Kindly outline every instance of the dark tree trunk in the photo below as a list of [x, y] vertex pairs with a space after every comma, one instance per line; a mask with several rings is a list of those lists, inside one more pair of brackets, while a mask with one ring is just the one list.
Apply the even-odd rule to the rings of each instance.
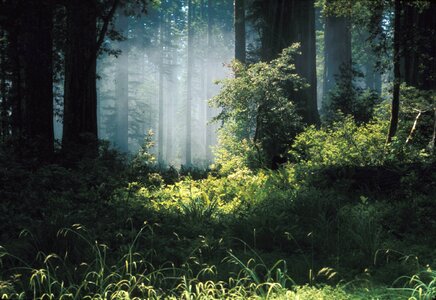
[[11, 77], [11, 88], [9, 98], [10, 103], [11, 107], [11, 129], [12, 137], [17, 140], [21, 139], [22, 127], [22, 88], [23, 90], [22, 81], [22, 56], [20, 55], [21, 49], [20, 44], [18, 41], [18, 32], [16, 27], [15, 30], [9, 32], [8, 56], [10, 61]]
[[401, 29], [401, 7], [402, 3], [401, 0], [395, 0], [394, 38], [394, 58], [393, 56], [394, 64], [394, 78], [393, 95], [391, 112], [390, 125], [387, 140], [388, 143], [390, 143], [395, 135], [397, 130], [398, 125], [400, 97], [401, 71], [400, 73], [400, 61]]
[[6, 53], [7, 49], [7, 44], [6, 40], [7, 36], [5, 30], [0, 30], [0, 86], [1, 108], [0, 116], [1, 122], [1, 129], [0, 134], [3, 141], [9, 136], [9, 114], [8, 91], [6, 82], [7, 80], [7, 57]]
[[53, 66], [52, 59], [53, 3], [46, 0], [40, 1], [14, 1], [6, 2], [5, 10], [7, 13], [2, 22], [8, 32], [8, 41], [2, 61], [6, 63], [7, 56], [7, 66], [3, 64], [3, 70], [9, 69], [10, 75], [8, 79], [10, 86], [6, 99], [6, 83], [2, 81], [3, 107], [3, 115], [8, 115], [7, 110], [11, 110], [10, 122], [4, 123], [3, 130], [9, 131], [9, 126], [17, 144], [18, 153], [32, 156], [44, 160], [49, 159], [53, 151]]
[[234, 19], [235, 41], [235, 59], [243, 63], [247, 62], [246, 61], [246, 41], [245, 18], [245, 5], [244, 0], [234, 0]]
[[430, 0], [429, 7], [421, 11], [414, 3], [404, 3], [404, 16], [401, 23], [403, 39], [403, 44], [404, 50], [402, 54], [402, 79], [409, 85], [426, 90], [436, 89], [436, 61], [434, 58], [436, 51], [436, 3]]
[[314, 0], [308, 0], [303, 1], [295, 0], [277, 0], [269, 1], [263, 0], [260, 8], [265, 25], [262, 29], [261, 40], [261, 58], [265, 61], [269, 61], [277, 57], [284, 48], [291, 46], [292, 43], [300, 42], [300, 49], [302, 54], [295, 58], [296, 67], [298, 74], [306, 79], [310, 86], [309, 88], [298, 92], [293, 97], [296, 103], [297, 109], [302, 117], [304, 122], [308, 124], [319, 124], [319, 116], [317, 108], [317, 100], [316, 61], [315, 13]]
[[32, 152], [49, 159], [53, 151], [53, 57], [52, 53], [53, 45], [52, 31], [53, 27], [53, 13], [51, 4], [46, 1], [41, 1], [37, 3], [31, 0], [27, 5], [23, 17], [22, 22], [23, 70], [23, 84], [24, 84], [22, 108], [23, 134], [33, 147]]
[[325, 40], [324, 57], [325, 61], [324, 66], [324, 85], [323, 89], [324, 93], [323, 106], [328, 107], [329, 105], [329, 92], [336, 87], [336, 78], [342, 74], [346, 76], [350, 76], [349, 84], [352, 85], [351, 70], [351, 64], [352, 60], [351, 55], [351, 23], [349, 18], [344, 16], [328, 15], [325, 19], [324, 42]]
[[[116, 84], [116, 127], [115, 144], [121, 152], [128, 153], [128, 123], [129, 101], [129, 51], [128, 40], [119, 42], [120, 50], [122, 51], [121, 55], [117, 59]], [[117, 29], [120, 30], [126, 38], [128, 34], [129, 18], [122, 13], [118, 16]]]
[[96, 2], [93, 0], [76, 0], [67, 2], [67, 37], [65, 59], [64, 113], [63, 134], [63, 145], [64, 151], [73, 150], [68, 148], [74, 145], [83, 146], [83, 150], [87, 151], [91, 155], [97, 155], [97, 114], [96, 109], [97, 105], [96, 86], [96, 59], [98, 50], [97, 41], [97, 30], [96, 26], [97, 16]]
[[317, 106], [317, 89], [316, 66], [316, 44], [315, 21], [315, 15], [314, 0], [307, 0], [303, 1], [295, 0], [294, 5], [294, 18], [300, 18], [298, 24], [300, 26], [295, 26], [296, 32], [293, 33], [295, 37], [294, 42], [300, 42], [302, 55], [296, 57], [296, 66], [297, 72], [310, 83], [310, 87], [304, 90], [300, 91], [296, 97], [302, 99], [302, 103], [299, 104], [302, 111], [303, 121], [308, 124], [319, 124], [320, 121]]

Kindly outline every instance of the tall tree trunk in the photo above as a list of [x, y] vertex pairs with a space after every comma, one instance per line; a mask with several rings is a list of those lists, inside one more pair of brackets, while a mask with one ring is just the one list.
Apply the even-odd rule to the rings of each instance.
[[[168, 67], [169, 73], [167, 82], [171, 88], [168, 92], [167, 103], [167, 113], [166, 144], [165, 155], [167, 163], [172, 163], [174, 143], [173, 139], [174, 115], [175, 99], [177, 98], [178, 82], [177, 75], [175, 70], [177, 62], [177, 50], [174, 46], [174, 42], [172, 39], [172, 14], [168, 12], [165, 24], [165, 28], [166, 42], [168, 46], [168, 52], [169, 58]], [[172, 7], [172, 0], [168, 0], [168, 7]]]
[[[200, 40], [200, 44], [204, 45], [201, 53], [200, 84], [200, 93], [201, 97], [199, 103], [199, 120], [200, 128], [199, 132], [200, 134], [199, 139], [199, 143], [206, 145], [207, 125], [207, 85], [207, 57], [209, 53], [207, 46], [207, 26], [205, 31], [202, 25]], [[201, 24], [207, 24], [207, 9], [205, 0], [201, 0], [200, 5], [200, 10]], [[205, 150], [200, 157], [205, 160], [207, 159], [207, 150], [205, 145]]]
[[390, 125], [388, 134], [387, 138], [387, 142], [390, 143], [395, 135], [397, 130], [398, 124], [399, 115], [400, 95], [401, 74], [400, 69], [400, 56], [401, 34], [401, 12], [402, 0], [395, 0], [394, 38], [394, 52], [393, 56], [394, 68], [394, 78], [393, 95], [391, 112]]
[[[67, 2], [67, 36], [65, 58], [64, 112], [63, 135], [63, 145], [64, 151], [68, 151], [72, 145], [80, 145], [85, 147], [81, 150], [88, 152], [91, 155], [97, 155], [97, 114], [96, 109], [97, 105], [96, 84], [96, 59], [98, 50], [96, 20], [97, 22], [97, 9], [95, 0], [76, 0]], [[78, 153], [80, 156], [86, 153]]]
[[314, 0], [274, 0], [272, 1], [262, 0], [260, 9], [264, 23], [261, 36], [261, 58], [265, 61], [269, 61], [277, 57], [281, 52], [285, 48], [296, 42], [300, 43], [300, 49], [302, 54], [295, 58], [296, 69], [298, 74], [306, 79], [310, 87], [295, 94], [296, 106], [305, 123], [310, 124], [319, 124], [319, 116], [317, 108], [317, 103], [316, 58], [315, 14]]
[[41, 1], [37, 3], [30, 1], [25, 8], [21, 20], [21, 34], [19, 37], [22, 49], [21, 55], [22, 59], [21, 70], [22, 97], [21, 102], [21, 110], [22, 134], [25, 142], [30, 143], [27, 145], [20, 145], [24, 147], [31, 147], [32, 156], [36, 156], [42, 159], [49, 159], [53, 152], [54, 141], [53, 132], [53, 42], [52, 34], [53, 26], [53, 16], [52, 5], [47, 1]]
[[22, 51], [20, 44], [18, 40], [19, 31], [17, 27], [15, 29], [9, 32], [8, 49], [8, 56], [10, 60], [11, 76], [11, 88], [9, 98], [10, 103], [11, 107], [11, 133], [13, 138], [19, 140], [21, 139], [23, 123], [22, 116], [22, 96], [23, 92], [22, 75], [22, 55], [20, 54]]
[[[212, 97], [212, 88], [211, 86], [213, 78], [212, 75], [212, 62], [213, 40], [213, 36], [212, 32], [213, 26], [213, 9], [212, 0], [208, 0], [207, 11], [207, 50], [206, 75], [206, 96], [208, 100]], [[213, 128], [211, 124], [207, 124], [206, 133], [206, 158], [207, 162], [212, 162], [212, 153], [211, 148], [212, 146]], [[213, 116], [212, 108], [208, 105], [206, 109], [206, 118], [207, 122], [210, 122]]]
[[164, 82], [164, 49], [165, 51], [164, 42], [164, 7], [162, 2], [161, 7], [160, 17], [159, 36], [160, 49], [159, 64], [159, 110], [158, 133], [158, 163], [161, 167], [164, 162], [163, 156], [164, 142]]
[[186, 114], [186, 144], [185, 163], [187, 167], [191, 166], [192, 162], [192, 125], [192, 83], [193, 61], [193, 41], [194, 33], [192, 24], [193, 14], [193, 7], [192, 0], [188, 0], [188, 27], [187, 64], [187, 91]]
[[[324, 57], [325, 61], [324, 66], [324, 85], [323, 89], [324, 93], [323, 106], [328, 108], [329, 104], [329, 92], [336, 87], [336, 78], [342, 74], [350, 77], [349, 84], [352, 85], [351, 70], [351, 65], [352, 61], [351, 54], [351, 23], [349, 18], [345, 16], [338, 16], [330, 14], [325, 19], [325, 26], [324, 39], [325, 43], [324, 48]], [[332, 2], [328, 0], [327, 3]]]
[[294, 15], [295, 18], [300, 17], [299, 22], [298, 22], [300, 26], [297, 32], [294, 33], [295, 37], [293, 42], [300, 42], [302, 55], [296, 57], [296, 70], [310, 85], [310, 87], [299, 92], [297, 98], [300, 95], [304, 102], [301, 104], [302, 110], [303, 121], [308, 124], [319, 124], [320, 121], [317, 106], [317, 88], [316, 65], [316, 43], [315, 20], [315, 15], [314, 0], [299, 1], [295, 0]]
[[246, 41], [245, 18], [245, 5], [244, 0], [234, 0], [234, 19], [235, 41], [235, 59], [243, 63], [247, 62], [246, 61]]
[[413, 3], [404, 2], [404, 15], [401, 23], [403, 39], [402, 43], [404, 48], [401, 58], [403, 63], [402, 76], [406, 84], [422, 89], [427, 90], [436, 89], [436, 61], [434, 58], [436, 51], [436, 2], [430, 1], [427, 8], [422, 10]]
[[375, 61], [376, 60], [372, 59], [373, 54], [369, 54], [371, 55], [370, 59], [366, 62], [365, 67], [365, 79], [367, 88], [368, 88], [374, 91], [379, 95], [381, 95], [382, 84], [381, 75], [380, 71], [375, 67]]
[[6, 85], [7, 77], [7, 68], [6, 55], [7, 47], [6, 38], [7, 36], [5, 30], [0, 30], [0, 85], [1, 107], [0, 117], [1, 121], [1, 129], [0, 134], [3, 141], [9, 136], [9, 107], [7, 91], [7, 83]]
[[[121, 54], [117, 59], [116, 82], [116, 128], [115, 143], [119, 150], [125, 153], [128, 153], [128, 129], [129, 95], [129, 41], [127, 40], [119, 42]], [[122, 31], [122, 32], [127, 39], [128, 34], [129, 18], [122, 12], [120, 12], [117, 22], [117, 29]]]

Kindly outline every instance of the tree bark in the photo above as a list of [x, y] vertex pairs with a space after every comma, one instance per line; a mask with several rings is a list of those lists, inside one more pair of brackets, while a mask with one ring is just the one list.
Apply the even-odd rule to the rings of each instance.
[[[63, 148], [66, 152], [76, 145], [84, 146], [84, 149], [75, 149], [85, 151], [92, 155], [97, 155], [97, 111], [96, 78], [97, 36], [97, 30], [96, 26], [97, 16], [97, 9], [95, 0], [76, 0], [74, 1], [68, 1], [66, 5], [67, 11], [67, 36], [65, 58], [64, 112], [63, 135]], [[79, 153], [81, 155], [86, 153]]]
[[246, 41], [245, 18], [245, 5], [244, 0], [234, 0], [234, 19], [235, 41], [235, 59], [242, 63], [246, 63]]
[[401, 0], [395, 0], [395, 8], [394, 31], [394, 58], [393, 56], [394, 64], [394, 78], [393, 95], [391, 112], [390, 125], [388, 134], [387, 139], [387, 143], [391, 142], [396, 133], [398, 125], [399, 114], [400, 96], [401, 73], [400, 70], [400, 63], [401, 27], [401, 8], [402, 4]]
[[[323, 90], [324, 92], [323, 107], [329, 107], [329, 92], [336, 87], [336, 78], [341, 75], [341, 73], [351, 77], [351, 65], [352, 61], [351, 54], [351, 23], [349, 17], [344, 16], [329, 15], [325, 17], [325, 23], [324, 42], [325, 40], [324, 57], [325, 61], [324, 66], [324, 85]], [[332, 1], [327, 0], [327, 4]], [[349, 83], [351, 85], [352, 77]]]
[[320, 122], [317, 105], [317, 88], [316, 65], [316, 44], [315, 21], [315, 15], [314, 0], [299, 1], [295, 0], [294, 17], [296, 18], [300, 16], [299, 22], [301, 26], [295, 34], [296, 38], [294, 41], [300, 42], [302, 55], [296, 57], [296, 70], [310, 85], [310, 87], [299, 92], [298, 91], [297, 99], [301, 97], [303, 101], [300, 105], [302, 110], [303, 122], [310, 124], [318, 125]]
[[19, 54], [22, 52], [18, 38], [19, 30], [15, 29], [9, 32], [8, 49], [8, 56], [10, 60], [11, 78], [11, 88], [9, 98], [10, 103], [11, 107], [11, 133], [13, 138], [17, 140], [21, 140], [22, 130], [22, 93], [23, 88], [22, 81], [22, 55]]
[[404, 16], [401, 23], [402, 29], [404, 53], [402, 55], [403, 70], [402, 77], [405, 83], [420, 89], [427, 90], [436, 89], [436, 61], [434, 58], [436, 51], [436, 4], [433, 0], [428, 3], [429, 6], [421, 11], [415, 4], [405, 2], [403, 6], [404, 8]]
[[7, 80], [7, 64], [6, 57], [7, 45], [6, 40], [7, 36], [5, 30], [0, 30], [0, 77], [1, 75], [0, 82], [1, 110], [0, 114], [1, 124], [1, 129], [0, 133], [3, 141], [9, 136], [9, 114], [8, 109], [9, 111], [8, 94], [7, 96], [8, 91], [6, 82]]
[[303, 118], [303, 121], [308, 124], [319, 124], [319, 116], [317, 108], [316, 55], [315, 16], [314, 0], [275, 0], [271, 1], [263, 0], [260, 8], [264, 25], [262, 28], [261, 41], [261, 58], [265, 61], [269, 61], [277, 57], [284, 48], [291, 46], [292, 43], [300, 42], [300, 48], [301, 54], [295, 58], [295, 62], [297, 73], [308, 81], [311, 86], [307, 89], [296, 92], [292, 98], [295, 102], [297, 110]]
[[53, 39], [52, 35], [53, 25], [53, 13], [51, 4], [47, 1], [42, 1], [38, 3], [32, 1], [28, 3], [27, 10], [23, 18], [24, 28], [24, 51], [23, 55], [24, 61], [24, 100], [23, 111], [24, 133], [35, 146], [35, 151], [41, 156], [48, 158], [52, 155], [54, 145], [53, 120]]

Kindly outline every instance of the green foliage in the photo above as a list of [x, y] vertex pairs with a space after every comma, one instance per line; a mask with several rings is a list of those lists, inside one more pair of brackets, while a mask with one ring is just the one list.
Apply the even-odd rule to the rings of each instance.
[[346, 165], [350, 166], [380, 165], [384, 163], [386, 159], [385, 139], [388, 126], [388, 122], [384, 120], [375, 120], [369, 123], [360, 125], [356, 124], [352, 117], [343, 117], [342, 121], [335, 122], [319, 130], [312, 126], [307, 129], [296, 137], [291, 149], [290, 154], [293, 160], [310, 167], [315, 166], [323, 166]]
[[236, 62], [232, 65], [236, 78], [222, 80], [223, 89], [211, 102], [222, 110], [216, 119], [228, 125], [222, 129], [228, 132], [221, 135], [220, 147], [224, 147], [227, 152], [237, 155], [243, 150], [235, 145], [235, 141], [246, 140], [245, 146], [256, 149], [248, 152], [247, 157], [241, 160], [250, 161], [254, 151], [258, 154], [257, 158], [260, 165], [269, 165], [274, 156], [285, 153], [291, 140], [301, 129], [301, 118], [297, 115], [292, 97], [293, 93], [306, 87], [306, 83], [297, 75], [294, 62], [294, 56], [298, 54], [299, 45], [295, 44], [283, 51], [279, 58], [268, 63], [260, 62], [246, 67]]
[[325, 122], [329, 122], [340, 119], [342, 113], [343, 114], [353, 116], [356, 121], [360, 123], [369, 121], [372, 117], [375, 106], [381, 102], [381, 100], [376, 92], [369, 89], [361, 88], [355, 81], [364, 75], [353, 69], [350, 71], [343, 67], [340, 74], [336, 79], [336, 86], [325, 96], [323, 108], [323, 118]]
[[214, 149], [215, 163], [212, 167], [217, 168], [221, 174], [228, 175], [232, 173], [245, 171], [246, 172], [251, 172], [248, 170], [256, 169], [262, 166], [262, 162], [264, 161], [264, 154], [258, 151], [252, 139], [243, 138], [242, 140], [233, 134], [237, 129], [237, 124], [234, 122], [227, 122], [219, 131], [218, 137], [219, 145]]
[[[293, 144], [288, 145], [293, 162], [276, 171], [259, 169], [259, 153], [252, 139], [239, 140], [237, 119], [228, 120], [222, 133], [225, 146], [216, 151], [221, 154], [220, 165], [210, 172], [193, 169], [179, 170], [158, 170], [150, 153], [151, 138], [147, 139], [144, 148], [127, 164], [125, 158], [102, 144], [98, 158], [87, 158], [68, 168], [61, 165], [51, 165], [34, 169], [13, 159], [12, 153], [0, 150], [1, 162], [0, 242], [1, 247], [0, 293], [1, 297], [24, 299], [31, 297], [74, 299], [98, 298], [129, 299], [141, 298], [162, 299], [223, 299], [396, 299], [429, 295], [434, 291], [434, 271], [412, 277], [417, 271], [417, 264], [394, 255], [396, 248], [418, 255], [430, 269], [434, 267], [435, 232], [434, 211], [435, 180], [434, 163], [428, 153], [424, 155], [416, 141], [405, 144], [409, 123], [401, 124], [398, 137], [392, 144], [385, 144], [388, 123], [385, 105], [374, 110], [374, 120], [359, 125], [349, 115], [320, 129], [311, 126], [295, 137]], [[401, 289], [386, 290], [386, 286], [401, 275], [407, 275], [408, 284], [404, 285], [405, 276], [394, 284], [402, 283]], [[19, 238], [15, 238], [23, 227], [27, 229]]]
[[134, 156], [130, 164], [130, 180], [137, 182], [137, 181], [149, 186], [153, 186], [158, 187], [163, 184], [163, 180], [160, 174], [156, 173], [157, 169], [156, 162], [154, 155], [150, 151], [154, 144], [153, 137], [154, 133], [150, 130], [144, 140], [143, 144], [138, 152], [136, 156]]
[[341, 236], [341, 239], [346, 242], [350, 249], [345, 259], [350, 261], [351, 264], [360, 264], [361, 267], [366, 267], [371, 266], [375, 256], [378, 250], [384, 247], [383, 243], [387, 238], [388, 235], [382, 230], [382, 221], [386, 214], [386, 211], [389, 210], [389, 206], [382, 203], [376, 203], [370, 204], [368, 198], [362, 196], [359, 204], [347, 205], [342, 208], [339, 213], [340, 222], [343, 229]]
[[434, 153], [435, 145], [435, 141], [433, 136], [434, 131], [436, 104], [436, 93], [434, 90], [426, 91], [402, 84], [400, 92], [402, 104], [401, 109], [401, 118], [405, 124], [404, 123], [405, 131], [402, 137], [408, 144], [412, 144], [415, 149], [425, 150], [428, 154]]

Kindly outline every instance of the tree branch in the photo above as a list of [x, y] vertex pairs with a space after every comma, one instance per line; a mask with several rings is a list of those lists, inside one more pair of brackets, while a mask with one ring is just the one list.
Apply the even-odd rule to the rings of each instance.
[[110, 21], [111, 21], [120, 2], [120, 0], [114, 0], [113, 4], [107, 16], [103, 16], [102, 18], [103, 20], [103, 25], [101, 30], [98, 36], [96, 48], [96, 56], [100, 49], [100, 48], [104, 41], [104, 39], [106, 35]]
[[406, 140], [406, 144], [408, 144], [411, 140], [413, 135], [416, 130], [416, 127], [419, 119], [422, 113], [422, 111], [418, 111], [418, 113], [415, 119], [414, 123], [407, 139]]

